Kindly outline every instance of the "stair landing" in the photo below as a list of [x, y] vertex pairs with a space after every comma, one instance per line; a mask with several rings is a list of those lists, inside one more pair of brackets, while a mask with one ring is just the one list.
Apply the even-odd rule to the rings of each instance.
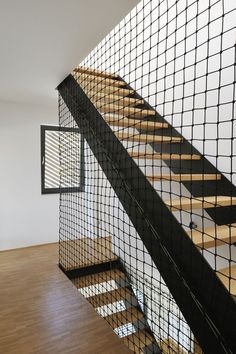
[[68, 271], [96, 265], [114, 261], [119, 258], [112, 252], [112, 240], [110, 235], [106, 237], [98, 237], [96, 238], [82, 237], [78, 239], [73, 239], [60, 242], [60, 265], [62, 266], [63, 270]]

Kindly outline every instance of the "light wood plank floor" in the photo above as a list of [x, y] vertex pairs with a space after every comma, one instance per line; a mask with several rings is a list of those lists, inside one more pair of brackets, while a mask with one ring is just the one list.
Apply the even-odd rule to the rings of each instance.
[[53, 353], [93, 354], [126, 354], [131, 353], [105, 321], [97, 315], [92, 307], [78, 292], [57, 266], [58, 259], [56, 243], [40, 246], [0, 252], [0, 354], [7, 354]]

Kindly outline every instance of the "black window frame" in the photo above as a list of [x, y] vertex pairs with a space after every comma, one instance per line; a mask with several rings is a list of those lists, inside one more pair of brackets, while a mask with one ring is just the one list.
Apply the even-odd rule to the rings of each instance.
[[[65, 193], [80, 192], [84, 191], [85, 172], [84, 161], [84, 139], [79, 129], [77, 128], [62, 127], [58, 126], [46, 125], [41, 125], [40, 127], [41, 143], [41, 194], [54, 194]], [[79, 133], [81, 137], [80, 150], [80, 179], [79, 186], [77, 187], [67, 187], [49, 188], [45, 188], [45, 149], [46, 135], [46, 131], [53, 131], [74, 132]]]

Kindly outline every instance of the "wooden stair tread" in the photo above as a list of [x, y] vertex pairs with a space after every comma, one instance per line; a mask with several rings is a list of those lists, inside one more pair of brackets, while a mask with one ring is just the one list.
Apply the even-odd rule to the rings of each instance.
[[139, 330], [125, 337], [123, 337], [124, 342], [129, 348], [131, 350], [136, 353], [140, 353], [145, 347], [155, 342], [154, 338], [153, 338], [151, 334], [144, 329], [143, 330]]
[[76, 67], [74, 70], [74, 72], [80, 73], [84, 73], [98, 76], [102, 77], [111, 78], [117, 78], [118, 76], [117, 74], [111, 73], [104, 71], [103, 71], [96, 69], [85, 67]]
[[77, 81], [81, 84], [79, 85], [85, 86], [89, 85], [94, 86], [98, 84], [102, 84], [108, 86], [114, 86], [119, 87], [128, 85], [123, 81], [104, 77], [100, 77], [95, 75], [88, 74], [90, 75], [84, 74], [79, 74], [81, 75], [77, 76]]
[[221, 175], [219, 174], [163, 174], [161, 175], [151, 175], [147, 176], [148, 179], [152, 181], [168, 180], [169, 181], [192, 181], [211, 180], [217, 180], [221, 179]]
[[131, 307], [123, 311], [117, 312], [105, 317], [106, 320], [109, 324], [114, 329], [120, 326], [124, 325], [128, 323], [132, 323], [137, 321], [143, 318], [143, 313], [136, 308], [135, 307]]
[[139, 152], [135, 152], [131, 151], [133, 152], [129, 152], [130, 156], [134, 157], [132, 158], [145, 159], [154, 159], [161, 160], [159, 159], [166, 160], [200, 160], [202, 156], [194, 154], [193, 155], [187, 154], [177, 154], [159, 153], [148, 153], [144, 152], [144, 153]]
[[99, 102], [94, 103], [94, 104], [99, 111], [103, 113], [109, 113], [118, 114], [123, 116], [127, 116], [144, 117], [152, 115], [152, 116], [156, 115], [156, 112], [154, 110], [137, 108], [129, 106], [124, 106], [115, 104], [103, 103], [99, 101]]
[[[62, 241], [60, 243], [60, 256], [61, 260], [60, 262], [62, 266], [66, 271], [90, 266], [103, 263], [111, 262], [117, 260], [118, 258], [112, 251], [112, 239], [110, 235], [106, 237], [93, 238], [83, 237], [78, 239]], [[67, 254], [71, 254], [71, 257], [67, 257]], [[74, 254], [74, 259], [72, 256]]]
[[165, 204], [173, 211], [183, 210], [187, 210], [203, 208], [210, 208], [227, 206], [236, 205], [236, 197], [224, 196], [211, 196], [207, 197], [197, 197], [188, 198], [190, 197], [185, 197], [178, 199], [169, 200], [165, 200]]
[[158, 343], [159, 348], [161, 349], [163, 354], [187, 354], [187, 351], [186, 351], [177, 343], [171, 338], [166, 338], [168, 339], [162, 340]]
[[230, 292], [231, 295], [236, 296], [236, 265], [232, 265], [231, 267], [225, 268], [218, 270], [217, 274], [220, 279], [224, 285]]
[[130, 97], [124, 97], [117, 95], [113, 94], [109, 94], [100, 92], [90, 92], [90, 97], [93, 102], [99, 102], [103, 104], [105, 102], [109, 104], [121, 105], [125, 106], [133, 106], [137, 105], [144, 104], [144, 100]]
[[[88, 85], [83, 87], [84, 92], [90, 97], [91, 93], [93, 93], [94, 95], [95, 89], [97, 93], [101, 93], [114, 94], [125, 97], [133, 94], [134, 92], [134, 90], [130, 89], [126, 89], [119, 87], [113, 86], [109, 86], [102, 84], [98, 84], [94, 85]], [[78, 82], [77, 78], [76, 79]]]
[[137, 129], [154, 130], [159, 129], [168, 128], [168, 124], [167, 123], [163, 123], [151, 121], [144, 121], [135, 119], [127, 118], [115, 119], [112, 117], [105, 117], [105, 121], [109, 124], [114, 126], [129, 127], [135, 128]]
[[196, 229], [188, 231], [187, 233], [191, 238], [195, 245], [199, 246], [197, 247], [202, 247], [206, 249], [208, 248], [226, 244], [231, 244], [235, 242], [236, 242], [236, 224], [231, 224], [233, 225], [224, 225], [213, 227], [208, 227], [203, 230], [200, 230]]
[[140, 134], [136, 134], [136, 135], [128, 133], [122, 132], [115, 132], [115, 136], [116, 135], [118, 139], [123, 140], [127, 140], [135, 142], [154, 143], [178, 143], [183, 141], [183, 138], [178, 137], [164, 136], [152, 135]]
[[101, 306], [110, 304], [117, 301], [125, 300], [129, 300], [132, 296], [132, 292], [127, 288], [117, 288], [119, 289], [112, 290], [108, 292], [103, 293], [86, 298], [92, 305], [94, 307], [101, 307]]
[[125, 278], [125, 274], [121, 271], [118, 269], [113, 269], [108, 271], [100, 272], [95, 274], [91, 274], [86, 276], [79, 277], [74, 279], [73, 280], [74, 285], [78, 288], [81, 288], [97, 284], [110, 281], [113, 280], [123, 279]]

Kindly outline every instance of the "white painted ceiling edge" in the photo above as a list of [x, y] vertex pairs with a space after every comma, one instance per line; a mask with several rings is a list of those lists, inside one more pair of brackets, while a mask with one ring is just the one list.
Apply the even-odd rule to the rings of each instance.
[[0, 100], [5, 101], [39, 104], [44, 106], [55, 105], [56, 95], [55, 88], [74, 67], [86, 57], [89, 53], [125, 16], [139, 1], [136, 0], [23, 0], [0, 0]]

